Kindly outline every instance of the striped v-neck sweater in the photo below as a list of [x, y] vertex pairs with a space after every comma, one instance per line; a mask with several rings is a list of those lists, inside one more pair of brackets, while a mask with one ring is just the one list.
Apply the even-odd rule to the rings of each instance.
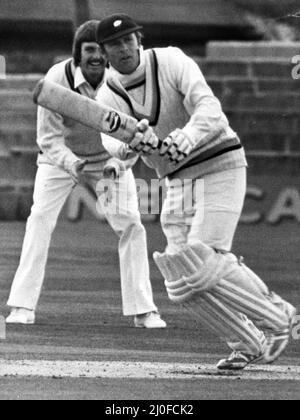
[[[122, 75], [111, 67], [106, 83], [101, 88], [98, 94], [99, 100], [116, 109], [140, 119], [147, 118], [159, 139], [165, 139], [175, 128], [181, 128], [191, 140], [194, 146], [193, 153], [179, 164], [173, 164], [167, 159], [160, 157], [158, 152], [151, 156], [143, 158], [147, 165], [155, 169], [159, 177], [194, 179], [212, 173], [247, 166], [244, 150], [236, 133], [230, 128], [228, 120], [222, 110], [220, 102], [214, 95], [197, 64], [177, 48], [170, 47], [150, 50], [141, 50], [141, 63], [137, 70], [131, 75]], [[108, 136], [103, 135], [103, 144], [112, 155], [121, 158], [124, 154], [124, 145]]]

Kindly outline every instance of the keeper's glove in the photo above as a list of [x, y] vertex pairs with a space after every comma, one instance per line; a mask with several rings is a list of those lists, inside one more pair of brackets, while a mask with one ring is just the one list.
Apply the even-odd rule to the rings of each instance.
[[135, 135], [133, 139], [129, 145], [134, 152], [149, 155], [153, 153], [157, 149], [159, 145], [159, 141], [153, 130], [149, 125], [149, 121], [143, 118], [137, 125], [138, 130]]
[[171, 133], [163, 142], [162, 146], [160, 150], [160, 156], [164, 156], [168, 155], [171, 161], [175, 163], [179, 163], [180, 162], [190, 155], [194, 147], [194, 143], [191, 140], [185, 133], [182, 129], [177, 129]]
[[103, 175], [104, 179], [109, 179], [114, 181], [122, 176], [122, 175], [126, 170], [126, 164], [118, 159], [113, 158], [109, 160], [105, 166], [103, 171]]

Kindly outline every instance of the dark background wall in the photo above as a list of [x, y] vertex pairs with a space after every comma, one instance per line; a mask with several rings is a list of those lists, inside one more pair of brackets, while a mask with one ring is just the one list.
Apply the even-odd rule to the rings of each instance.
[[128, 13], [145, 26], [145, 45], [150, 46], [178, 45], [195, 54], [204, 54], [204, 48], [206, 41], [214, 39], [256, 39], [257, 35], [245, 20], [243, 9], [226, 0], [89, 0], [0, 0], [0, 53], [7, 56], [8, 72], [20, 73], [19, 65], [22, 61], [23, 71], [33, 72], [46, 71], [55, 56], [69, 53], [74, 29], [77, 25], [90, 18], [101, 19], [110, 14], [120, 12]]

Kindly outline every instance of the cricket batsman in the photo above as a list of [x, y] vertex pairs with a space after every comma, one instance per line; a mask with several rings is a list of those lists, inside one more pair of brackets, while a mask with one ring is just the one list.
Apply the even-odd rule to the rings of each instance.
[[[274, 293], [270, 292], [264, 282], [239, 259], [231, 253], [233, 239], [242, 210], [246, 191], [246, 170], [247, 164], [244, 149], [237, 134], [232, 130], [218, 100], [214, 95], [197, 64], [179, 49], [174, 47], [143, 50], [141, 27], [128, 15], [116, 14], [106, 18], [98, 25], [97, 40], [110, 66], [106, 82], [99, 91], [98, 98], [103, 103], [136, 118], [139, 122], [137, 131], [129, 146], [116, 140], [107, 135], [103, 136], [104, 145], [116, 157], [122, 159], [132, 150], [141, 155], [148, 166], [155, 169], [159, 177], [166, 180], [168, 191], [161, 215], [161, 223], [168, 242], [165, 253], [155, 253], [154, 258], [164, 278], [168, 294], [172, 301], [183, 306], [196, 318], [205, 323], [231, 348], [231, 355], [218, 363], [218, 369], [239, 370], [253, 363], [259, 362], [272, 363], [282, 354], [288, 344], [296, 311], [294, 307]], [[204, 194], [197, 194], [192, 206], [184, 206], [186, 192], [182, 185], [185, 180], [190, 180], [196, 189], [200, 179], [204, 184]], [[163, 140], [162, 146], [158, 139]]]
[[[111, 157], [102, 144], [99, 132], [44, 108], [38, 107], [37, 142], [41, 151], [38, 158], [38, 167], [34, 191], [34, 203], [27, 224], [20, 263], [13, 282], [8, 304], [11, 308], [11, 313], [5, 322], [9, 324], [33, 324], [35, 320], [35, 313], [44, 280], [46, 264], [52, 235], [62, 208], [73, 188], [80, 182], [87, 184], [97, 192], [97, 185], [102, 179], [107, 170], [113, 171], [115, 180], [111, 186], [112, 191], [101, 195], [99, 199], [108, 222], [119, 237], [119, 250], [123, 312], [125, 316], [134, 316], [135, 327], [145, 328], [165, 328], [166, 324], [161, 318], [154, 303], [150, 280], [149, 265], [145, 230], [141, 222], [135, 181], [130, 167], [136, 162], [136, 157], [122, 162]], [[58, 64], [51, 68], [46, 77], [49, 80], [94, 100], [105, 79], [107, 61], [101, 52], [96, 40], [96, 31], [99, 21], [89, 21], [79, 27], [75, 35], [73, 47], [73, 58]], [[117, 201], [110, 207], [106, 206], [107, 193]]]

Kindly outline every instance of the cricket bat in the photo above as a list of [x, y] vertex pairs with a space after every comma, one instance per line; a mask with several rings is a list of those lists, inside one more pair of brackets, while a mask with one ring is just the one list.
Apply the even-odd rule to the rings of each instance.
[[86, 126], [94, 129], [98, 131], [109, 135], [125, 143], [130, 143], [137, 131], [137, 119], [117, 111], [105, 105], [70, 90], [56, 83], [43, 79], [38, 82], [34, 92], [33, 99], [36, 104], [48, 109], [61, 115], [77, 121]]
[[[72, 119], [88, 127], [95, 129], [100, 133], [104, 133], [121, 141], [124, 143], [129, 144], [138, 130], [137, 126], [138, 120], [124, 113], [115, 110], [100, 102], [88, 98], [49, 80], [42, 79], [37, 85], [34, 91], [33, 99], [36, 104], [64, 116]], [[177, 171], [182, 167], [190, 160], [194, 158], [197, 151], [188, 156], [183, 153], [185, 159], [176, 165], [171, 161], [166, 165], [161, 158], [162, 166], [165, 166], [161, 172], [162, 178]], [[149, 157], [148, 160], [153, 162], [153, 167], [157, 167], [157, 163], [158, 157], [154, 155]], [[212, 132], [207, 135], [207, 139], [217, 137], [221, 132]], [[159, 138], [158, 151], [163, 146], [163, 142]]]

